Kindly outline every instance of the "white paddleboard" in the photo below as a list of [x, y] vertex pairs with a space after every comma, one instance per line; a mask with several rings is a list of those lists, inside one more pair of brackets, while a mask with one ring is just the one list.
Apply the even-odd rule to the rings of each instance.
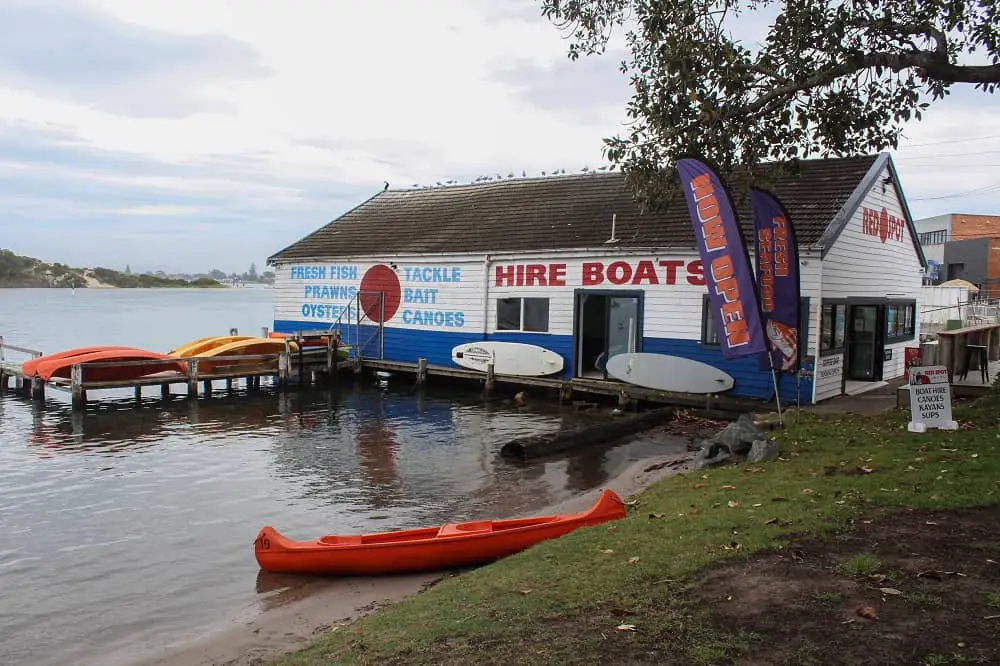
[[726, 391], [733, 387], [734, 381], [730, 375], [711, 365], [687, 358], [653, 353], [621, 353], [613, 356], [608, 360], [606, 368], [609, 376], [635, 385], [657, 390], [687, 393], [712, 393]]
[[459, 344], [452, 349], [452, 361], [459, 366], [479, 371], [486, 372], [489, 363], [493, 362], [495, 374], [526, 376], [544, 376], [563, 371], [564, 361], [561, 355], [539, 346], [523, 343], [492, 341]]

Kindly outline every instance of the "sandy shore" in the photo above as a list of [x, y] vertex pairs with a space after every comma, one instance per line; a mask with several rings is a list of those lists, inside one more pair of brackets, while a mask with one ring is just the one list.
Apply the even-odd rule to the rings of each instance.
[[[232, 627], [203, 639], [137, 662], [136, 666], [249, 666], [307, 646], [320, 634], [358, 618], [384, 605], [418, 593], [450, 574], [435, 573], [417, 575], [370, 578], [324, 579], [320, 580], [262, 574], [258, 579], [258, 588], [275, 590], [265, 601], [267, 609], [249, 621], [234, 622]], [[624, 498], [637, 493], [663, 477], [692, 470], [693, 453], [656, 456], [635, 462], [601, 487], [612, 489]], [[596, 488], [540, 510], [536, 514], [582, 511], [593, 504], [602, 488]]]

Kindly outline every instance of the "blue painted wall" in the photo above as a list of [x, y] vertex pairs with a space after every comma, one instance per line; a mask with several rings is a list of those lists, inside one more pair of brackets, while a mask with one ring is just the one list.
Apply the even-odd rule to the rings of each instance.
[[[454, 366], [451, 360], [451, 349], [456, 345], [485, 339], [533, 344], [555, 351], [565, 358], [564, 380], [572, 378], [575, 366], [573, 336], [532, 333], [496, 333], [485, 337], [482, 332], [472, 333], [386, 327], [384, 331], [384, 358], [391, 361], [415, 363], [418, 356], [424, 356], [431, 365]], [[753, 357], [729, 361], [724, 360], [719, 348], [705, 346], [696, 340], [686, 340], [643, 337], [641, 351], [685, 357], [710, 364], [730, 374], [734, 379], [734, 387], [727, 395], [768, 400], [774, 395], [770, 372], [759, 370], [759, 358]], [[329, 322], [313, 322], [274, 320], [273, 331], [284, 333], [292, 333], [298, 330], [328, 329]], [[795, 404], [796, 396], [796, 381], [793, 375], [780, 378], [779, 384], [783, 405]], [[812, 378], [802, 378], [800, 386], [801, 403], [811, 403], [812, 389]], [[378, 355], [377, 345], [373, 343], [362, 351], [366, 356]], [[367, 339], [376, 327], [362, 326], [362, 339]]]

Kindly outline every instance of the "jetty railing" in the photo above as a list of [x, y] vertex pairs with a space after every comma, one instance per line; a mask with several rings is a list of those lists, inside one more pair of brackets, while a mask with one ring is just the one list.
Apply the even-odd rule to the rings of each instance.
[[[186, 384], [188, 399], [198, 398], [200, 382], [203, 386], [201, 393], [211, 395], [214, 380], [226, 380], [226, 390], [232, 390], [234, 381], [245, 378], [247, 390], [260, 390], [262, 377], [274, 377], [277, 387], [286, 387], [293, 377], [313, 383], [318, 372], [332, 373], [338, 366], [335, 342], [307, 349], [300, 344], [294, 351], [292, 345], [298, 335], [285, 340], [285, 351], [259, 354], [238, 354], [221, 356], [193, 357], [170, 356], [152, 359], [94, 361], [69, 365], [69, 374], [43, 379], [37, 376], [25, 376], [21, 366], [26, 359], [43, 357], [43, 352], [0, 342], [0, 389], [7, 389], [9, 376], [18, 379], [17, 388], [30, 393], [33, 400], [44, 401], [46, 386], [71, 392], [73, 410], [85, 409], [89, 390], [133, 388], [136, 400], [141, 401], [143, 387], [159, 385], [164, 400], [172, 399], [171, 385]], [[120, 379], [99, 376], [102, 370], [138, 368], [138, 372], [125, 371]], [[13, 362], [8, 352], [17, 352], [25, 357]]]
[[[20, 389], [29, 390], [30, 380], [24, 377], [20, 370], [24, 361], [40, 357], [44, 354], [41, 351], [9, 344], [4, 341], [4, 337], [0, 334], [0, 392], [7, 390], [8, 386], [8, 378], [12, 377], [21, 383]], [[27, 357], [16, 361], [8, 358], [8, 351]]]

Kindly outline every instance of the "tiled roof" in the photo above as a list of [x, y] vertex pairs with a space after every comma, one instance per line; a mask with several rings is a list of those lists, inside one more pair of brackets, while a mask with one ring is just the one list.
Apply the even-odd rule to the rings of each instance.
[[[684, 199], [678, 196], [666, 212], [642, 213], [626, 185], [622, 173], [602, 173], [520, 179], [478, 184], [381, 192], [332, 222], [275, 254], [269, 261], [431, 253], [494, 253], [606, 247], [604, 243], [611, 235], [612, 216], [616, 215], [615, 236], [620, 240], [616, 247], [694, 247], [694, 238]], [[802, 160], [795, 173], [780, 175], [775, 182], [765, 185], [766, 166], [758, 167], [762, 178], [758, 184], [776, 192], [793, 221], [800, 245], [815, 243], [875, 163], [877, 154], [850, 158]], [[733, 191], [747, 240], [752, 239], [749, 200]]]

